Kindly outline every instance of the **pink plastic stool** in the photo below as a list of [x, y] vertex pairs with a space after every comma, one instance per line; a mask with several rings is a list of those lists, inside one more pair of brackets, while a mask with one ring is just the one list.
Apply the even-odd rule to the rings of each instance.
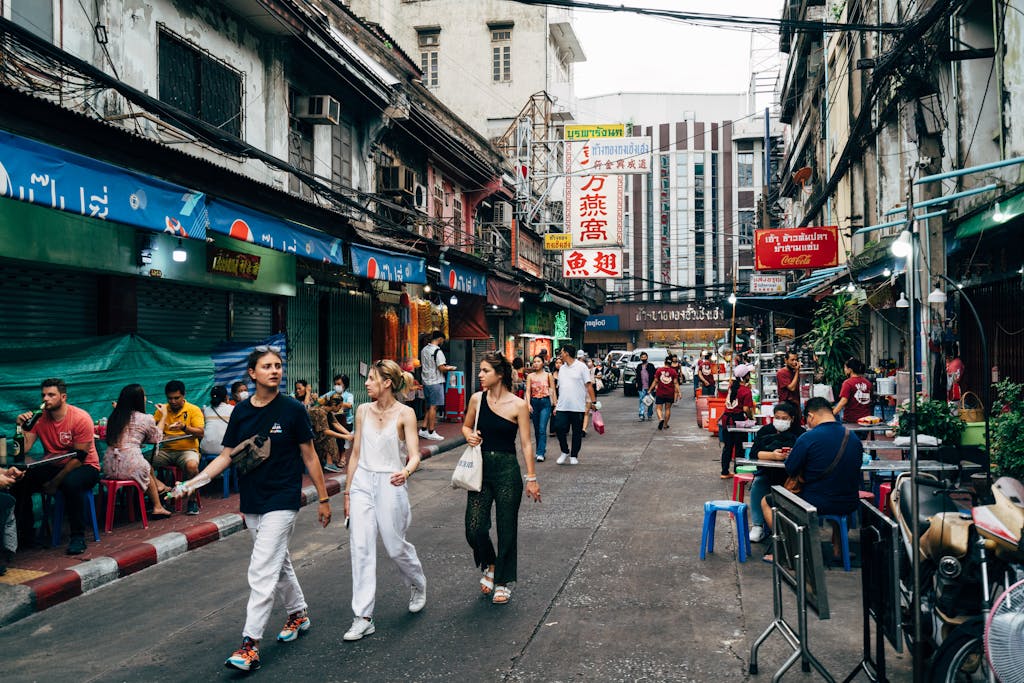
[[887, 482], [879, 485], [879, 504], [878, 506], [881, 512], [888, 514], [889, 500], [893, 483]]
[[[122, 488], [135, 488], [138, 494], [137, 502], [140, 512], [143, 528], [148, 528], [148, 521], [145, 503], [145, 491], [139, 483], [133, 480], [123, 480], [101, 479], [100, 484], [106, 488], [105, 532], [111, 532], [113, 524], [117, 491]], [[130, 502], [128, 506], [130, 520], [134, 522], [134, 515]]]
[[746, 485], [752, 483], [754, 479], [754, 474], [750, 473], [736, 473], [733, 478], [733, 488], [732, 501], [744, 502], [744, 497]]
[[874, 494], [868, 491], [860, 490], [859, 493], [859, 500], [868, 500], [874, 504]]

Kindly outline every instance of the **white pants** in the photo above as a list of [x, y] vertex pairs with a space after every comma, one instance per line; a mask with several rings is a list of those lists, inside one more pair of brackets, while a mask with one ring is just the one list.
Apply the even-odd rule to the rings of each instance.
[[297, 515], [297, 510], [278, 510], [262, 514], [245, 514], [245, 521], [254, 541], [248, 572], [248, 580], [251, 591], [247, 606], [246, 621], [242, 635], [261, 641], [264, 629], [274, 605], [275, 597], [280, 597], [288, 614], [305, 609], [307, 605], [293, 569], [288, 548]]
[[390, 483], [391, 472], [373, 472], [357, 467], [350, 490], [350, 520], [349, 524], [353, 582], [352, 608], [356, 617], [372, 617], [375, 605], [377, 536], [378, 530], [386, 551], [398, 568], [408, 586], [425, 586], [425, 576], [414, 546], [404, 538], [411, 520], [411, 513], [406, 486], [396, 487]]

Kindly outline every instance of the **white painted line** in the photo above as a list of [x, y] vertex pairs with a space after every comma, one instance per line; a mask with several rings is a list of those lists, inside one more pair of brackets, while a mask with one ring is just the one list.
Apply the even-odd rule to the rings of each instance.
[[117, 579], [119, 575], [118, 563], [112, 557], [101, 556], [70, 567], [71, 570], [79, 574], [83, 593], [108, 583]]
[[147, 541], [156, 548], [157, 560], [158, 563], [183, 554], [188, 551], [188, 542], [186, 536], [180, 532], [170, 532]]

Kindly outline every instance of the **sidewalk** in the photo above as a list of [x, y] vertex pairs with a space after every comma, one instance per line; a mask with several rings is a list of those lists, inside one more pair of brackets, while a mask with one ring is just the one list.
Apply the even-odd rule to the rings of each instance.
[[[199, 514], [191, 516], [179, 511], [167, 519], [149, 520], [149, 528], [143, 528], [141, 520], [127, 522], [125, 510], [118, 508], [114, 527], [110, 533], [103, 533], [104, 509], [101, 497], [97, 496], [97, 517], [100, 527], [100, 542], [93, 541], [92, 530], [87, 528], [86, 539], [88, 547], [84, 554], [75, 556], [66, 555], [67, 534], [59, 547], [25, 550], [19, 550], [4, 576], [0, 576], [0, 627], [111, 582], [243, 530], [244, 522], [238, 508], [238, 495], [235, 491], [227, 498], [222, 498], [222, 485], [218, 479], [202, 489], [202, 507]], [[421, 458], [426, 459], [465, 444], [459, 423], [438, 423], [437, 432], [445, 437], [444, 441], [421, 441]], [[345, 478], [343, 474], [324, 473], [328, 495], [333, 496], [343, 490]], [[303, 482], [303, 506], [316, 501], [317, 493], [309, 477], [305, 476]]]

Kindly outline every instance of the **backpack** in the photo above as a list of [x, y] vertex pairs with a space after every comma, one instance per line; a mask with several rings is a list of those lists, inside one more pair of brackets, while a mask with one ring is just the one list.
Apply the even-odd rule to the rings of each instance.
[[[421, 361], [420, 365], [414, 368], [413, 375], [418, 384], [423, 385], [422, 376], [422, 353], [421, 355]], [[431, 358], [433, 363], [440, 374], [444, 377], [447, 373], [439, 371], [437, 360], [437, 354], [441, 352], [440, 347], [437, 347], [433, 353]]]

